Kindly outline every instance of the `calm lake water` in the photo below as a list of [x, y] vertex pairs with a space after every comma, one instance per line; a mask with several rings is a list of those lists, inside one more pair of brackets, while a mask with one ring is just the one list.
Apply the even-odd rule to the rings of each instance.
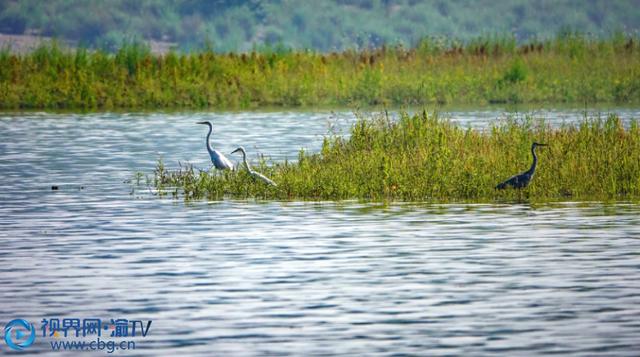
[[[317, 151], [327, 130], [344, 133], [354, 118], [349, 112], [266, 112], [261, 113], [25, 114], [0, 114], [0, 329], [11, 319], [21, 318], [35, 324], [36, 342], [19, 354], [51, 352], [51, 341], [69, 341], [75, 338], [41, 336], [41, 320], [55, 318], [152, 320], [148, 335], [127, 338], [136, 342], [136, 350], [114, 352], [123, 355], [403, 355], [524, 355], [550, 353], [574, 355], [640, 355], [640, 204], [562, 203], [546, 205], [403, 204], [223, 201], [191, 203], [153, 196], [148, 190], [126, 183], [136, 171], [151, 173], [159, 156], [172, 168], [180, 161], [207, 168], [210, 162], [203, 143], [207, 128], [194, 123], [201, 120], [214, 120], [213, 146], [227, 153], [242, 143], [253, 159], [260, 152], [276, 160], [295, 159], [300, 148]], [[480, 129], [505, 114], [501, 110], [450, 111], [451, 120]], [[555, 123], [582, 119], [582, 110], [549, 110], [536, 113]], [[615, 109], [626, 120], [640, 117], [640, 109]], [[0, 338], [0, 354], [12, 351]]]

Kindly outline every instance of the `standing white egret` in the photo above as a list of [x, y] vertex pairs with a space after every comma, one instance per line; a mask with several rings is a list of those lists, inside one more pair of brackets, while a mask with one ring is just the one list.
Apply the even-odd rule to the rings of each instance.
[[243, 161], [246, 168], [250, 175], [256, 179], [258, 179], [268, 184], [273, 186], [277, 186], [277, 184], [273, 181], [262, 174], [253, 170], [252, 170], [247, 161], [246, 156], [246, 152], [244, 148], [242, 147], [238, 147], [237, 149], [230, 153], [233, 154], [237, 152], [241, 152], [243, 156]]
[[212, 149], [210, 142], [210, 137], [212, 133], [212, 123], [208, 121], [203, 121], [196, 124], [204, 124], [208, 126], [209, 130], [206, 139], [206, 147], [209, 154], [214, 167], [220, 170], [233, 170], [233, 163], [220, 152], [216, 150]]
[[533, 158], [533, 162], [529, 170], [520, 174], [515, 175], [503, 182], [499, 184], [494, 188], [499, 189], [504, 189], [510, 186], [514, 188], [519, 189], [526, 187], [534, 176], [535, 171], [537, 164], [537, 156], [535, 152], [535, 148], [539, 146], [547, 146], [547, 144], [542, 144], [534, 142], [531, 147], [531, 150]]

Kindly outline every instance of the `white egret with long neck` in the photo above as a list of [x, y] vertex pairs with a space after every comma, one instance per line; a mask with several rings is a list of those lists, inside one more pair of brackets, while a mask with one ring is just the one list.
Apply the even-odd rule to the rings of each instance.
[[533, 157], [533, 161], [530, 169], [520, 174], [511, 177], [503, 182], [499, 184], [494, 188], [499, 189], [504, 189], [509, 186], [518, 189], [522, 188], [527, 187], [534, 175], [537, 164], [537, 156], [535, 151], [536, 147], [541, 146], [547, 146], [547, 144], [543, 144], [534, 142], [531, 147], [531, 152]]
[[212, 149], [210, 142], [210, 137], [212, 133], [213, 127], [211, 122], [207, 121], [203, 121], [196, 124], [203, 124], [208, 126], [209, 130], [206, 139], [206, 147], [211, 159], [213, 165], [216, 169], [223, 170], [233, 170], [233, 163], [220, 152], [216, 150]]
[[243, 162], [248, 172], [254, 179], [258, 179], [268, 184], [273, 186], [277, 186], [277, 184], [273, 181], [267, 177], [262, 174], [251, 169], [251, 168], [247, 161], [246, 156], [246, 152], [244, 148], [242, 147], [238, 147], [237, 149], [230, 153], [233, 154], [237, 152], [241, 152], [243, 157]]

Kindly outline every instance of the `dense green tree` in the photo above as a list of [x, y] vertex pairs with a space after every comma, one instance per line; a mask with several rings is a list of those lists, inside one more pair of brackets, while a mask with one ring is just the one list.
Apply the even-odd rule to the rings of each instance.
[[551, 37], [563, 29], [605, 36], [615, 31], [637, 32], [640, 27], [640, 0], [451, 0], [325, 0], [321, 1], [291, 0], [262, 1], [258, 0], [106, 0], [100, 1], [78, 0], [0, 0], [0, 32], [13, 34], [36, 33], [75, 41], [92, 46], [112, 47], [112, 43], [126, 37], [175, 43], [180, 49], [195, 49], [210, 43], [218, 50], [228, 51], [233, 50], [245, 51], [262, 44], [273, 45], [278, 43], [295, 48], [310, 48], [326, 51], [355, 47], [374, 47], [386, 43], [416, 44], [424, 36], [446, 36], [467, 40], [490, 34], [513, 34], [517, 40]]

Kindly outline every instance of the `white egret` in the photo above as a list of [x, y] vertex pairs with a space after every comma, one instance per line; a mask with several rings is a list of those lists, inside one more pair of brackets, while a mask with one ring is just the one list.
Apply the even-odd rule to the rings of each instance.
[[196, 124], [204, 124], [208, 126], [209, 130], [206, 139], [206, 147], [209, 154], [214, 167], [220, 170], [233, 170], [233, 163], [220, 152], [216, 150], [212, 149], [210, 142], [210, 137], [212, 133], [212, 123], [208, 121], [203, 121]]
[[242, 147], [238, 147], [237, 149], [230, 153], [233, 154], [237, 152], [241, 152], [243, 156], [243, 161], [246, 168], [249, 173], [254, 179], [258, 179], [268, 184], [273, 186], [277, 186], [277, 184], [273, 181], [262, 174], [253, 170], [252, 170], [247, 161], [246, 156], [246, 152], [244, 148]]

